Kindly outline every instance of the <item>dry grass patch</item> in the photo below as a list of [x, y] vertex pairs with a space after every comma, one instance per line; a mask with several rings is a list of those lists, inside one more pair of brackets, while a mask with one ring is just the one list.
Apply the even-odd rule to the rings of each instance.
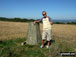
[[25, 38], [26, 37], [26, 33], [28, 28], [28, 23], [15, 22], [6, 22], [0, 21], [0, 39], [3, 39], [1, 40], [6, 39], [21, 38]]
[[[72, 25], [62, 24], [54, 24], [52, 27], [52, 39], [56, 40], [54, 41], [61, 44], [60, 45], [64, 46], [64, 43], [66, 45], [67, 44], [70, 48], [72, 46], [76, 51], [76, 25]], [[27, 34], [28, 27], [28, 23], [24, 22], [26, 23], [18, 22], [8, 22], [0, 21], [0, 40], [10, 39], [21, 38], [26, 38]], [[40, 29], [42, 35], [42, 24], [40, 24]]]

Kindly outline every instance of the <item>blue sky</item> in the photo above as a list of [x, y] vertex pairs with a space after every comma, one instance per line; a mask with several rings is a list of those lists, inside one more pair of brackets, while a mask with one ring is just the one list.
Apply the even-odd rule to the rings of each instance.
[[0, 17], [4, 17], [13, 18], [17, 17], [20, 18], [30, 18], [28, 19], [32, 18], [35, 19], [39, 19], [43, 17], [42, 15], [42, 11], [46, 11], [48, 15], [49, 16], [53, 19], [76, 19], [76, 0], [0, 0]]

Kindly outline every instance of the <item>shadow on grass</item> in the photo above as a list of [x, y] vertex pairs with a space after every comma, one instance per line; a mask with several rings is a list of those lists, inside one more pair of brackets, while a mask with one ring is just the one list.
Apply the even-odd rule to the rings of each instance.
[[[55, 43], [55, 40], [50, 40], [50, 45], [52, 45], [52, 43]], [[44, 45], [44, 46], [47, 45], [47, 41], [48, 42], [47, 40]]]
[[2, 39], [1, 41], [0, 39], [0, 44], [3, 43]]

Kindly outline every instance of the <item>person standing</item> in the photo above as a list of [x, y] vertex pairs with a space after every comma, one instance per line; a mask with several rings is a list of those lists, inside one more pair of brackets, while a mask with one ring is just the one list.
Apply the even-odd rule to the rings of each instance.
[[[50, 44], [50, 40], [52, 39], [52, 35], [51, 28], [52, 30], [51, 26], [53, 23], [50, 17], [48, 16], [47, 15], [46, 11], [43, 11], [42, 14], [43, 16], [44, 17], [39, 20], [34, 21], [34, 24], [41, 22], [43, 23], [43, 28], [42, 39], [42, 43], [40, 47], [41, 48], [45, 47], [44, 46], [44, 42], [46, 38], [47, 40], [47, 44], [46, 48], [49, 48]], [[47, 35], [47, 39], [46, 37]]]

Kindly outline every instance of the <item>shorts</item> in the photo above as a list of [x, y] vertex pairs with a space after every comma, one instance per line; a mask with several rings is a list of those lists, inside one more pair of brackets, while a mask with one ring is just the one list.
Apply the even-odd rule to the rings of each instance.
[[50, 29], [48, 30], [43, 30], [42, 36], [42, 40], [48, 39], [46, 40], [49, 41], [52, 39], [52, 30]]

